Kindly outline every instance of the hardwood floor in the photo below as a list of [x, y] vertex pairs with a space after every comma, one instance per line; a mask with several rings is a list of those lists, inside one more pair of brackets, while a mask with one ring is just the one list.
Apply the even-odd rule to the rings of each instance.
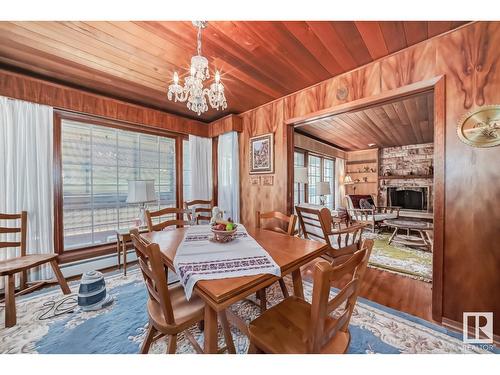
[[[367, 299], [385, 306], [419, 317], [428, 321], [432, 321], [432, 284], [369, 267], [366, 271], [364, 281], [361, 288], [360, 296]], [[320, 260], [315, 260], [302, 268], [302, 275], [304, 280], [312, 281], [312, 278], [315, 264]], [[341, 280], [333, 284], [334, 287], [341, 288], [350, 280], [347, 274], [347, 278]]]

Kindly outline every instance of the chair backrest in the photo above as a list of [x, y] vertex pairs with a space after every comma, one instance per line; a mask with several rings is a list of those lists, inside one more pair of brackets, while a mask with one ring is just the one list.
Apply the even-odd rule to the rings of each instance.
[[[258, 210], [256, 213], [256, 224], [257, 228], [263, 228], [263, 229], [290, 235], [294, 235], [297, 220], [297, 216], [295, 215], [288, 216], [282, 213], [277, 211], [273, 211], [262, 213]], [[285, 224], [287, 229], [286, 232], [282, 227], [278, 226], [274, 226], [271, 224], [276, 224], [276, 222]], [[270, 219], [271, 223], [267, 225], [262, 226], [262, 221], [264, 220], [269, 221]]]
[[[312, 327], [309, 339], [309, 349], [311, 353], [319, 353], [324, 346], [333, 339], [338, 332], [347, 332], [350, 320], [359, 292], [371, 252], [373, 245], [373, 240], [365, 240], [362, 244], [361, 249], [356, 252], [345, 262], [338, 266], [334, 266], [326, 262], [321, 262], [316, 265], [314, 273], [314, 279], [311, 312], [311, 319]], [[339, 280], [348, 274], [352, 275], [350, 281], [330, 300], [330, 290], [332, 281]], [[333, 321], [329, 316], [334, 312]]]
[[139, 265], [147, 288], [149, 299], [154, 303], [159, 304], [166, 322], [173, 325], [175, 322], [168, 286], [168, 277], [167, 270], [162, 261], [158, 244], [154, 243], [147, 244], [141, 237], [138, 230], [134, 229], [130, 231], [131, 238], [137, 255]]
[[214, 205], [213, 200], [193, 200], [184, 202], [184, 208], [192, 210], [194, 213], [194, 218], [190, 215], [188, 219], [192, 221], [195, 220], [197, 225], [201, 221], [210, 221], [212, 214], [212, 209]]
[[299, 206], [296, 206], [296, 210], [299, 222], [304, 238], [308, 239], [317, 240], [324, 242], [331, 246], [329, 236], [332, 231], [332, 218], [330, 210], [326, 207], [320, 208], [315, 208]]
[[25, 256], [26, 252], [27, 242], [26, 243], [27, 235], [27, 211], [23, 211], [19, 214], [0, 214], [0, 221], [7, 220], [20, 220], [20, 227], [0, 227], [0, 235], [6, 235], [6, 238], [10, 234], [16, 233], [20, 233], [18, 240], [13, 241], [7, 238], [6, 240], [0, 240], [0, 249], [5, 248], [20, 247], [20, 256]]
[[367, 201], [370, 205], [375, 206], [375, 202], [372, 195], [366, 194], [367, 195], [357, 194], [349, 194], [344, 198], [346, 198], [347, 206], [350, 209], [360, 209], [360, 201], [363, 199]]
[[[169, 226], [177, 226], [182, 227], [186, 225], [191, 225], [192, 221], [189, 219], [192, 215], [192, 211], [187, 209], [173, 208], [165, 208], [157, 211], [152, 211], [146, 210], [146, 216], [148, 229], [151, 233], [151, 231], [160, 231]], [[164, 215], [175, 215], [175, 218], [160, 222], [158, 224], [154, 224], [152, 219], [156, 217], [166, 216]], [[184, 215], [188, 215], [188, 220], [184, 220]]]

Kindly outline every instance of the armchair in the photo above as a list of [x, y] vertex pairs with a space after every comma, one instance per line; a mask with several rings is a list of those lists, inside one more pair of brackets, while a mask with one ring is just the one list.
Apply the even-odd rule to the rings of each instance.
[[385, 220], [393, 219], [397, 219], [399, 216], [400, 207], [390, 206], [375, 206], [374, 200], [371, 195], [350, 195], [350, 194], [345, 197], [347, 205], [347, 210], [350, 222], [359, 222], [371, 225], [373, 233], [375, 231], [375, 227]]

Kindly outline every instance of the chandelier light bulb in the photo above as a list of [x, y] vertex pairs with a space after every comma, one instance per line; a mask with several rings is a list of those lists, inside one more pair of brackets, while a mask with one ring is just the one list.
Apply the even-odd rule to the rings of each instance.
[[177, 85], [179, 81], [179, 77], [177, 72], [174, 72], [173, 78], [175, 86], [176, 85]]
[[215, 77], [215, 82], [218, 83], [219, 83], [220, 79], [220, 74], [218, 70], [216, 70]]

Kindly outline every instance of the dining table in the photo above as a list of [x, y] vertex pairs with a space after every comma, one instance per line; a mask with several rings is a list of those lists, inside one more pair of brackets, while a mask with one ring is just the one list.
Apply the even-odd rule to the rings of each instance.
[[[218, 322], [218, 316], [224, 314], [226, 319], [221, 320], [228, 321], [248, 336], [248, 328], [245, 322], [235, 313], [228, 308], [235, 303], [243, 300], [254, 293], [278, 281], [279, 277], [269, 274], [259, 274], [255, 275], [207, 280], [199, 280], [194, 287], [194, 292], [205, 301], [204, 318], [204, 353], [220, 353], [217, 342]], [[304, 298], [302, 280], [300, 268], [316, 258], [321, 256], [328, 250], [328, 246], [324, 243], [278, 233], [263, 229], [254, 228], [246, 230], [273, 259], [281, 269], [281, 277], [291, 274], [293, 283], [293, 295]], [[159, 245], [162, 261], [170, 270], [174, 270], [174, 259], [178, 248], [186, 234], [187, 228], [175, 228], [175, 229], [140, 234], [142, 238], [149, 243], [155, 243]], [[226, 337], [226, 345], [229, 353], [235, 353], [233, 339]]]

